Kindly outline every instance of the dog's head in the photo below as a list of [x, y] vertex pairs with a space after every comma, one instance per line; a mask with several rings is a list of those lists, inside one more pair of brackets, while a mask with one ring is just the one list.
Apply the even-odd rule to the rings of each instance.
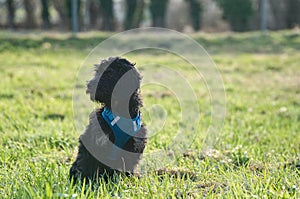
[[112, 57], [106, 60], [102, 60], [100, 64], [96, 65], [94, 78], [90, 80], [87, 84], [87, 88], [86, 92], [90, 95], [90, 100], [101, 103], [110, 108], [112, 107], [117, 109], [118, 112], [123, 111], [127, 108], [123, 105], [128, 106], [130, 114], [139, 110], [135, 110], [137, 109], [142, 105], [139, 93], [141, 78], [140, 74], [134, 66], [136, 64], [130, 63], [127, 59], [116, 57]]

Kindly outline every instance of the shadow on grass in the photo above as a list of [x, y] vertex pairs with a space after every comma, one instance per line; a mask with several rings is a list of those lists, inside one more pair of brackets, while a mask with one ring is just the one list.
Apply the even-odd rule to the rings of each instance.
[[[284, 32], [270, 32], [267, 36], [257, 32], [251, 33], [223, 35], [193, 35], [192, 37], [206, 49], [210, 52], [215, 53], [281, 53], [288, 47], [294, 50], [300, 50], [300, 33], [297, 33], [290, 31]], [[83, 37], [71, 37], [73, 36], [66, 37], [61, 34], [57, 34], [63, 37], [52, 36], [37, 36], [32, 38], [24, 34], [8, 36], [2, 32], [0, 35], [0, 51], [7, 51], [34, 49], [72, 49], [76, 50], [91, 49], [95, 47], [110, 36], [107, 34], [101, 34], [99, 35], [95, 34], [87, 35]], [[153, 41], [150, 39], [146, 41], [140, 40], [146, 44], [156, 41], [160, 39], [153, 37]], [[141, 42], [138, 39], [133, 42], [120, 41], [127, 45], [135, 45], [134, 42]], [[172, 41], [170, 41], [170, 45], [172, 45]]]
[[286, 48], [288, 47], [294, 50], [300, 50], [300, 34], [296, 33], [290, 33], [285, 34], [273, 33], [267, 35], [263, 35], [258, 33], [249, 33], [238, 35], [232, 35], [220, 37], [216, 37], [209, 39], [199, 37], [194, 39], [204, 47], [212, 52], [217, 53], [225, 53], [223, 52], [230, 53], [273, 53], [277, 54], [283, 53]]
[[0, 99], [10, 99], [14, 98], [14, 95], [13, 94], [1, 93], [0, 94]]
[[18, 38], [4, 38], [0, 37], [0, 52], [3, 51], [12, 50], [10, 51], [17, 50], [38, 49], [71, 49], [80, 50], [88, 48], [93, 48], [98, 44], [107, 38], [105, 37], [80, 38], [71, 37], [64, 39], [60, 39], [52, 38], [48, 37], [40, 39]]
[[64, 120], [65, 116], [61, 114], [48, 114], [43, 118], [45, 119], [56, 120], [54, 119], [59, 120]]

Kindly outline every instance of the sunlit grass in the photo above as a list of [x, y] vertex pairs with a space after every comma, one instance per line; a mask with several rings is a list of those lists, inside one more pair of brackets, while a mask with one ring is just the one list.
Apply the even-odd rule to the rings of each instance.
[[[200, 150], [201, 141], [194, 144], [193, 148], [185, 154], [176, 157], [179, 169], [186, 169], [195, 173], [195, 177], [182, 178], [166, 176], [161, 178], [151, 172], [139, 178], [121, 178], [114, 182], [105, 183], [101, 181], [91, 187], [83, 185], [70, 186], [68, 180], [68, 172], [77, 148], [78, 134], [73, 123], [72, 102], [72, 92], [78, 68], [93, 47], [110, 35], [96, 32], [90, 33], [83, 33], [77, 38], [72, 38], [70, 34], [51, 33], [22, 33], [0, 32], [0, 145], [0, 195], [4, 198], [113, 198], [197, 198], [205, 196], [209, 198], [240, 198], [251, 197], [284, 198], [300, 198], [300, 61], [300, 34], [294, 31], [286, 31], [267, 35], [257, 33], [208, 35], [204, 34], [191, 35], [205, 47], [216, 63], [222, 75], [226, 92], [227, 114], [222, 133], [214, 150], [204, 153]], [[178, 105], [167, 89], [160, 89], [154, 94], [145, 88], [144, 97], [145, 104], [149, 105], [159, 102], [168, 110], [168, 122], [164, 130], [149, 141], [147, 151], [166, 147], [177, 127]], [[184, 65], [168, 55], [151, 54], [143, 53], [128, 55], [129, 59], [139, 64], [139, 60], [151, 63], [154, 58], [158, 63], [181, 69], [186, 76], [193, 75], [193, 71], [185, 70]], [[198, 85], [193, 85], [198, 92], [201, 111], [199, 131], [205, 131], [210, 121], [209, 95], [202, 82]], [[143, 65], [139, 68], [143, 73]], [[170, 164], [169, 169], [175, 169]]]

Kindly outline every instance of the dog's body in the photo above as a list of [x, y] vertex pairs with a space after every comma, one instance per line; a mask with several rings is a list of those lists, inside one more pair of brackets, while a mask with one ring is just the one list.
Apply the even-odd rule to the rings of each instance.
[[[87, 91], [90, 95], [91, 100], [102, 104], [101, 108], [94, 110], [90, 115], [89, 125], [79, 139], [79, 147], [77, 157], [70, 170], [70, 178], [74, 180], [87, 178], [89, 180], [93, 180], [99, 177], [107, 178], [117, 173], [133, 174], [138, 164], [146, 144], [146, 135], [147, 131], [144, 125], [134, 119], [140, 117], [140, 109], [142, 106], [142, 100], [139, 92], [141, 77], [132, 63], [123, 58], [109, 58], [109, 60], [103, 60], [100, 65], [96, 65], [96, 73], [94, 78], [87, 83]], [[105, 120], [104, 113], [108, 110], [114, 113], [114, 122], [119, 123], [116, 119], [127, 121], [132, 121], [134, 125], [138, 124], [139, 129], [132, 133], [134, 134], [126, 133], [130, 135], [127, 140], [121, 140], [122, 145], [117, 146], [117, 156], [112, 158], [112, 146], [118, 138], [118, 134], [113, 130], [111, 125]], [[129, 74], [126, 80], [127, 82], [118, 87], [122, 90], [121, 94], [114, 95], [116, 85], [125, 74]], [[126, 90], [133, 90], [133, 92], [126, 92]]]

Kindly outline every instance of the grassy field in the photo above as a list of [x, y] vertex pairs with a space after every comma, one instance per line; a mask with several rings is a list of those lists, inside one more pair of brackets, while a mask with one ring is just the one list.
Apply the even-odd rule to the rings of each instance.
[[[79, 184], [71, 187], [68, 182], [68, 172], [76, 152], [79, 134], [75, 130], [72, 109], [72, 93], [78, 68], [93, 47], [108, 37], [108, 34], [95, 32], [80, 34], [76, 39], [67, 34], [0, 32], [0, 187], [0, 198], [163, 198], [218, 198], [300, 198], [300, 33], [295, 30], [262, 35], [258, 33], [230, 34], [195, 34], [191, 36], [205, 47], [217, 65], [223, 78], [226, 94], [227, 114], [222, 133], [214, 150], [204, 153], [196, 146], [184, 155], [176, 157], [179, 163], [178, 169], [184, 169], [192, 172], [196, 175], [185, 178], [170, 176], [159, 177], [155, 174], [148, 174], [139, 178], [123, 178], [114, 183], [100, 183], [84, 188]], [[166, 106], [169, 117], [166, 128], [149, 142], [147, 151], [166, 146], [177, 120], [176, 109], [172, 105]], [[198, 130], [204, 130], [210, 118], [209, 107], [209, 96], [201, 84], [199, 86], [199, 102], [201, 109], [201, 125]], [[138, 65], [139, 61], [156, 59], [160, 63], [180, 68], [176, 61], [167, 56], [154, 55], [146, 52], [130, 56]], [[154, 95], [144, 92], [145, 105], [159, 101], [163, 104], [173, 104], [172, 99], [160, 94]]]

